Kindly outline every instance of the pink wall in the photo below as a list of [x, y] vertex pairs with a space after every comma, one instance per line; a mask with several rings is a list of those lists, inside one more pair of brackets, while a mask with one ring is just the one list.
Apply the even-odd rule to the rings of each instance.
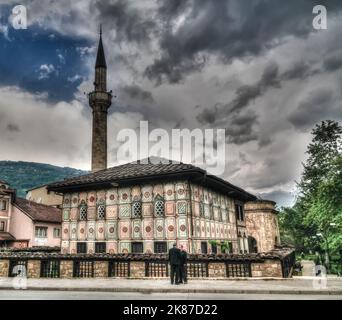
[[[54, 238], [53, 233], [54, 228], [58, 228], [61, 229], [61, 225], [53, 223], [45, 223], [33, 222], [28, 216], [15, 206], [12, 206], [11, 218], [10, 227], [10, 232], [16, 239], [21, 240], [29, 240], [29, 246], [60, 246], [61, 240], [60, 238]], [[35, 226], [47, 227], [47, 238], [39, 239], [35, 237]]]

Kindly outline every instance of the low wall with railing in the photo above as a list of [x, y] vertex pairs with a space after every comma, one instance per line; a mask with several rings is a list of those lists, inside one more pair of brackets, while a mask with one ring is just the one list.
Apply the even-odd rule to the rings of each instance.
[[[7, 252], [0, 252], [0, 277], [14, 277], [21, 273], [30, 278], [84, 278], [95, 277], [102, 278], [108, 277], [115, 278], [165, 278], [169, 276], [170, 268], [167, 255], [159, 254], [95, 254], [89, 255], [85, 254], [69, 255], [57, 253]], [[233, 278], [266, 277], [286, 278], [291, 277], [294, 261], [294, 251], [281, 249], [272, 251], [266, 254], [226, 255], [189, 255], [186, 266], [187, 274], [189, 279], [202, 278]]]

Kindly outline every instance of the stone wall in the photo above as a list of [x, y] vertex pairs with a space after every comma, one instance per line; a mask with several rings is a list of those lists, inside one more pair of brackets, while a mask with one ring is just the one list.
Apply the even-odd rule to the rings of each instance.
[[95, 261], [94, 264], [94, 277], [96, 277], [103, 278], [108, 277], [108, 261]]
[[145, 262], [141, 261], [134, 261], [130, 262], [130, 277], [135, 278], [141, 278], [145, 277]]
[[266, 277], [283, 278], [281, 262], [280, 260], [268, 260], [268, 259], [264, 261], [266, 262], [260, 263], [252, 263], [251, 268], [252, 273], [252, 277]]
[[27, 277], [30, 278], [38, 278], [40, 277], [40, 273], [41, 263], [39, 260], [28, 260], [27, 265]]
[[260, 201], [249, 202], [245, 204], [245, 208], [246, 222], [247, 232], [249, 237], [253, 237], [256, 241], [257, 248], [258, 252], [268, 252], [273, 250], [280, 242], [280, 237], [279, 232], [277, 212], [275, 209], [275, 202], [263, 200], [258, 200]]
[[73, 276], [73, 261], [71, 260], [62, 260], [60, 263], [60, 278], [72, 278]]
[[1, 260], [0, 258], [0, 277], [7, 277], [9, 272], [9, 260], [3, 259], [5, 260]]
[[[129, 269], [122, 276], [139, 279], [146, 278], [146, 268], [150, 270], [148, 279], [159, 276], [160, 265], [167, 263], [167, 255], [141, 255], [137, 254], [125, 255], [109, 255], [105, 254], [93, 255], [66, 255], [51, 253], [38, 254], [36, 253], [0, 253], [0, 277], [7, 277], [9, 274], [9, 266], [21, 261], [27, 261], [27, 277], [32, 278], [40, 278], [41, 261], [56, 260], [60, 260], [60, 278], [74, 278], [74, 261], [80, 261], [93, 262], [93, 269], [89, 272], [89, 276], [93, 275], [96, 278], [107, 278], [109, 275], [109, 263], [120, 262], [125, 262]], [[264, 254], [224, 255], [188, 255], [188, 268], [189, 276], [202, 277], [208, 275], [208, 278], [215, 278], [224, 279], [228, 277], [246, 277], [250, 276], [255, 277], [283, 277], [291, 276], [291, 272], [294, 262], [294, 251], [291, 249], [280, 248], [271, 252]], [[152, 268], [147, 267], [155, 262]]]
[[212, 278], [226, 278], [226, 268], [225, 263], [209, 263], [208, 268], [209, 277]]

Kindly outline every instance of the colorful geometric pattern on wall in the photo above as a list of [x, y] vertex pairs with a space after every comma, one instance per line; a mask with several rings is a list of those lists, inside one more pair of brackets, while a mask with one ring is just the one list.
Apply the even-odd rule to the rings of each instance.
[[131, 205], [129, 204], [125, 204], [123, 205], [119, 205], [119, 214], [120, 218], [130, 218], [131, 216]]

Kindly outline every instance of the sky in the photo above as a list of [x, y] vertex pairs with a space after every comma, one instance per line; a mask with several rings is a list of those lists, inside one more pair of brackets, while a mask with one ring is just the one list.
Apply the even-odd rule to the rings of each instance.
[[[27, 7], [28, 25], [27, 30], [15, 30], [9, 22], [12, 9], [18, 2], [10, 0], [1, 0], [0, 9], [0, 160], [32, 161], [89, 170], [91, 159], [91, 111], [85, 93], [92, 92], [99, 25], [103, 25], [103, 37], [108, 69], [108, 88], [116, 95], [108, 115], [108, 135], [109, 167], [116, 164], [116, 151], [120, 145], [116, 138], [119, 131], [126, 128], [137, 129], [141, 120], [148, 120], [150, 128], [163, 128], [169, 131], [175, 128], [220, 128], [226, 131], [226, 160], [225, 171], [221, 177], [263, 198], [274, 200], [280, 205], [292, 205], [296, 195], [296, 182], [300, 179], [306, 148], [311, 139], [310, 133], [315, 124], [328, 119], [341, 121], [342, 69], [342, 2], [338, 0], [317, 1], [303, 0], [172, 0], [73, 0], [24, 0], [20, 2]], [[315, 30], [312, 25], [313, 17], [312, 9], [317, 4], [325, 5], [328, 11], [328, 30]]]

